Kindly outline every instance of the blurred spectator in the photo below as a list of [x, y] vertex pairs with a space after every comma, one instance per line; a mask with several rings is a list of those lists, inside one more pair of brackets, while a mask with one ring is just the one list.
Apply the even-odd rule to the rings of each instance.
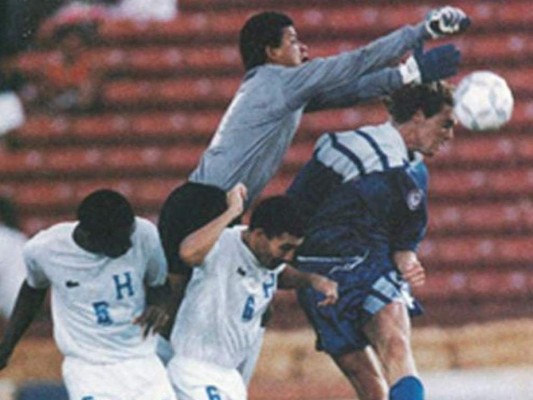
[[0, 196], [0, 317], [8, 319], [11, 313], [17, 296], [22, 283], [26, 275], [25, 267], [22, 256], [22, 248], [27, 240], [26, 236], [20, 231], [17, 212], [13, 203], [6, 198]]
[[153, 0], [149, 1], [143, 0], [122, 0], [116, 9], [116, 17], [128, 18], [138, 20], [147, 20], [168, 21], [173, 19], [177, 16], [178, 10], [178, 4], [177, 0]]
[[8, 54], [12, 54], [22, 50], [28, 49], [34, 40], [34, 36], [43, 20], [50, 15], [67, 0], [0, 0], [0, 54], [4, 55]]
[[0, 69], [0, 136], [2, 136], [10, 131], [19, 127], [25, 122], [25, 116], [22, 102], [17, 92], [20, 88], [22, 83], [22, 78], [18, 73], [10, 72], [6, 69]]
[[57, 46], [57, 53], [51, 57], [38, 76], [36, 84], [37, 88], [37, 102], [51, 111], [87, 111], [94, 110], [99, 104], [99, 91], [102, 78], [101, 72], [86, 51], [95, 38], [96, 25], [92, 23], [72, 24], [62, 25], [56, 28], [53, 34], [53, 39]]
[[57, 26], [61, 25], [70, 24], [97, 23], [103, 21], [109, 14], [114, 6], [117, 6], [121, 0], [70, 0], [65, 2], [63, 6], [50, 18], [47, 21], [45, 25]]

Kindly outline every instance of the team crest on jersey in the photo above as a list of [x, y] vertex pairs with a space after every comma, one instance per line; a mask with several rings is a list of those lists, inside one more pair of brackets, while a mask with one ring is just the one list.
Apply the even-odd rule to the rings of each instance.
[[412, 211], [413, 211], [419, 208], [419, 207], [422, 202], [424, 195], [423, 191], [420, 189], [412, 189], [407, 195], [407, 202], [408, 208]]

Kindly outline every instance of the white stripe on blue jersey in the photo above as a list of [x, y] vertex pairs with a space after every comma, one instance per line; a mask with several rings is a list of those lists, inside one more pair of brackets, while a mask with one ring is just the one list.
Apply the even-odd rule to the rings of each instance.
[[392, 168], [400, 167], [409, 163], [409, 153], [404, 141], [399, 132], [389, 122], [378, 126], [366, 126], [356, 130], [336, 133], [326, 133], [319, 138], [315, 147], [315, 159], [327, 167], [332, 169], [338, 174], [342, 176], [344, 182], [372, 173], [385, 171]]

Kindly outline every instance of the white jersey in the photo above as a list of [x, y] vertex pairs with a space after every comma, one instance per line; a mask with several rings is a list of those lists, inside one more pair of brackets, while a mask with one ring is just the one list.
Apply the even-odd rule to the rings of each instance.
[[23, 247], [27, 240], [26, 236], [20, 232], [0, 224], [0, 316], [8, 319], [11, 314], [12, 310], [19, 291], [26, 275], [26, 272], [22, 255]]
[[184, 299], [180, 307], [171, 337], [171, 342], [176, 358], [185, 358], [213, 364], [226, 368], [236, 369], [249, 355], [262, 332], [261, 317], [266, 310], [277, 288], [277, 280], [284, 267], [271, 270], [263, 267], [242, 240], [241, 234], [245, 227], [239, 226], [225, 230], [207, 256], [203, 264], [194, 268], [192, 277], [187, 287]]
[[70, 222], [58, 224], [38, 234], [28, 242], [24, 249], [24, 256], [28, 271], [28, 284], [35, 288], [45, 288], [51, 285], [52, 295], [52, 313], [54, 324], [54, 337], [61, 352], [67, 357], [75, 357], [91, 363], [111, 363], [138, 357], [144, 357], [154, 354], [156, 342], [155, 335], [143, 340], [141, 327], [133, 324], [133, 320], [141, 314], [145, 307], [145, 285], [152, 286], [162, 285], [166, 281], [167, 271], [166, 263], [156, 227], [151, 222], [137, 217], [135, 221], [135, 229], [131, 237], [132, 247], [122, 256], [114, 259], [103, 255], [89, 252], [78, 246], [72, 238], [76, 222]]

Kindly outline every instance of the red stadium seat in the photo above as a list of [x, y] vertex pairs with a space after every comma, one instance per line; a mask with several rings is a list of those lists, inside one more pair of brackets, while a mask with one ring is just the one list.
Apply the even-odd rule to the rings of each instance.
[[86, 195], [95, 190], [105, 188], [116, 190], [128, 197], [135, 206], [150, 213], [157, 213], [168, 194], [178, 185], [182, 183], [185, 176], [169, 178], [104, 178], [76, 180], [30, 182], [0, 183], [0, 194], [8, 195], [24, 210], [30, 211], [34, 215], [39, 211], [46, 215], [42, 210], [54, 210], [59, 215], [72, 214], [78, 204]]
[[217, 79], [178, 79], [155, 81], [123, 80], [117, 80], [107, 83], [103, 90], [102, 98], [107, 105], [119, 106], [134, 106], [199, 102], [206, 104], [225, 102], [229, 102], [239, 85], [240, 79], [236, 78], [221, 78]]
[[533, 249], [527, 236], [521, 236], [505, 238], [486, 238], [465, 236], [464, 238], [430, 238], [422, 243], [420, 254], [422, 261], [435, 266], [440, 265], [457, 266], [474, 265], [505, 265], [513, 263], [520, 264], [528, 263], [533, 253]]
[[414, 293], [422, 300], [445, 300], [451, 298], [458, 299], [462, 298], [477, 299], [497, 298], [499, 299], [508, 298], [527, 298], [531, 293], [533, 289], [533, 280], [524, 270], [513, 270], [505, 272], [492, 270], [488, 271], [451, 272], [434, 272], [428, 274], [426, 284], [415, 289]]
[[42, 115], [31, 116], [26, 124], [15, 133], [17, 140], [22, 144], [29, 144], [83, 142], [118, 142], [123, 143], [143, 141], [152, 141], [156, 144], [163, 139], [172, 139], [176, 141], [189, 141], [205, 143], [213, 134], [222, 115], [220, 111], [189, 112], [146, 112], [135, 114], [102, 114], [95, 117], [54, 117]]
[[[246, 19], [253, 13], [261, 10], [262, 6], [257, 7], [252, 5], [246, 9], [232, 9], [216, 12], [193, 12], [183, 13], [177, 20], [166, 23], [154, 23], [114, 20], [106, 21], [99, 31], [103, 38], [110, 41], [160, 42], [167, 40], [178, 42], [187, 40], [228, 39], [236, 40], [238, 31]], [[304, 35], [323, 32], [353, 34], [386, 32], [408, 23], [415, 23], [423, 18], [431, 7], [429, 5], [405, 4], [400, 7], [388, 4], [372, 6], [365, 4], [353, 6], [344, 3], [326, 8], [287, 7], [283, 10], [293, 18], [300, 33]], [[527, 4], [512, 2], [509, 6], [501, 7], [498, 3], [473, 2], [463, 5], [466, 12], [477, 22], [476, 26], [484, 26], [496, 30], [501, 26], [521, 26], [528, 23]], [[490, 20], [490, 24], [483, 23]]]
[[184, 174], [192, 170], [197, 163], [204, 149], [204, 145], [194, 146], [189, 144], [188, 146], [134, 147], [120, 147], [62, 148], [58, 150], [38, 151], [21, 151], [13, 153], [7, 152], [0, 157], [0, 175], [8, 176], [12, 179], [17, 176], [54, 178], [61, 179], [83, 175], [88, 177], [111, 173], [123, 175], [130, 174], [153, 175], [157, 173], [167, 173]]
[[468, 232], [472, 233], [503, 232], [508, 232], [512, 233], [527, 232], [533, 229], [533, 219], [527, 217], [533, 213], [533, 203], [526, 198], [513, 201], [506, 200], [485, 204], [466, 204], [462, 202], [451, 204], [430, 203], [429, 211], [430, 219], [430, 234]]

